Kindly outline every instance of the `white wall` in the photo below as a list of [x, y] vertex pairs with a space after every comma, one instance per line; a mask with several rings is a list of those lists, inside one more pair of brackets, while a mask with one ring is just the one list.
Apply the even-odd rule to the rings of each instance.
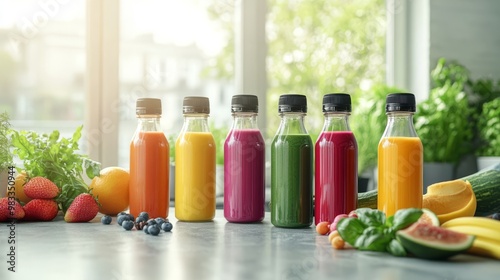
[[430, 66], [432, 70], [440, 57], [444, 57], [450, 60], [456, 60], [470, 70], [472, 79], [483, 78], [493, 78], [495, 81], [500, 79], [500, 0], [430, 0]]

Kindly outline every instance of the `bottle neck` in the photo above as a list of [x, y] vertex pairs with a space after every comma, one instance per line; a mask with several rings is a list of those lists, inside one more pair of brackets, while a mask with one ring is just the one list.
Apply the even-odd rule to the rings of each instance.
[[181, 132], [209, 132], [208, 118], [209, 114], [184, 114], [184, 121], [183, 126]]
[[160, 120], [161, 115], [137, 115], [138, 121], [138, 130], [141, 131], [161, 131]]
[[258, 129], [257, 122], [257, 113], [251, 112], [240, 112], [236, 113], [233, 113], [233, 124], [231, 129], [233, 130], [240, 129]]
[[350, 128], [348, 122], [349, 113], [347, 112], [338, 112], [330, 113], [328, 112], [324, 114], [325, 119], [322, 131], [324, 132], [329, 131], [350, 131]]
[[382, 137], [392, 137], [396, 136], [407, 137], [418, 137], [413, 124], [413, 112], [391, 112], [387, 113], [388, 119], [387, 125], [384, 133]]
[[308, 133], [304, 125], [304, 117], [307, 115], [304, 113], [297, 113], [293, 112], [295, 113], [282, 113], [280, 114], [281, 120], [278, 130], [277, 134], [285, 135], [288, 134], [308, 134]]

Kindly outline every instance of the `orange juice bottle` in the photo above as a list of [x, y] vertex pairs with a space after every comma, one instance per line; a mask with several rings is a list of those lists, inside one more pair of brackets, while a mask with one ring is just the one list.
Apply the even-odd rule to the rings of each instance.
[[130, 145], [130, 171], [129, 194], [129, 212], [136, 217], [143, 211], [148, 212], [150, 217], [168, 217], [169, 197], [169, 144], [160, 126], [160, 119], [162, 111], [160, 99], [148, 98], [139, 98], [136, 103], [136, 112], [138, 120], [138, 126]]
[[378, 209], [386, 213], [387, 217], [393, 215], [397, 210], [407, 208], [422, 208], [423, 182], [423, 147], [421, 142], [417, 135], [413, 125], [413, 114], [416, 109], [415, 98], [413, 94], [409, 93], [397, 93], [395, 94], [389, 94], [386, 99], [386, 111], [388, 118], [387, 126], [378, 146]]
[[184, 123], [175, 145], [175, 171], [175, 215], [178, 220], [195, 222], [198, 221], [209, 221], [213, 219], [215, 215], [215, 176], [216, 168], [215, 153], [216, 153], [213, 135], [209, 132], [208, 117], [210, 112], [209, 103], [209, 99], [205, 97], [184, 97], [183, 104]]

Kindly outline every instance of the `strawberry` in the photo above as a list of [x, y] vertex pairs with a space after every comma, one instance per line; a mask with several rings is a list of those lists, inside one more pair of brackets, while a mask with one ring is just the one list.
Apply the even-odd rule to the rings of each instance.
[[91, 194], [87, 193], [82, 193], [76, 197], [67, 210], [63, 219], [67, 222], [87, 222], [93, 219], [97, 214], [99, 210], [99, 206], [95, 198]]
[[24, 186], [24, 192], [27, 196], [31, 198], [46, 199], [50, 199], [54, 198], [58, 195], [59, 189], [53, 182], [46, 178], [38, 176], [30, 179]]
[[26, 214], [24, 218], [25, 220], [40, 221], [51, 221], [57, 216], [58, 212], [58, 203], [51, 199], [33, 199], [24, 206], [24, 210]]
[[5, 198], [0, 198], [0, 222], [4, 222], [9, 220], [12, 219], [23, 219], [25, 215], [25, 212], [21, 205], [12, 197], [3, 197]]

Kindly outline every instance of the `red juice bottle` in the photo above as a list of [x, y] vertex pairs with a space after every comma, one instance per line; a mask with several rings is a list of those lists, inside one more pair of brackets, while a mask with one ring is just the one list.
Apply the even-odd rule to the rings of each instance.
[[357, 178], [357, 143], [353, 133], [350, 130], [348, 123], [348, 117], [351, 111], [351, 97], [347, 94], [326, 94], [323, 99], [323, 110], [325, 118], [322, 131], [315, 145], [315, 224], [325, 221], [331, 223], [338, 214], [347, 214], [351, 211], [357, 209], [357, 195], [358, 191]]
[[265, 209], [265, 143], [261, 133], [257, 126], [258, 100], [257, 96], [251, 95], [235, 95], [232, 99], [231, 109], [233, 117], [233, 124], [224, 144], [224, 216], [230, 222], [236, 222], [240, 223], [251, 222], [258, 222], [263, 220]]

